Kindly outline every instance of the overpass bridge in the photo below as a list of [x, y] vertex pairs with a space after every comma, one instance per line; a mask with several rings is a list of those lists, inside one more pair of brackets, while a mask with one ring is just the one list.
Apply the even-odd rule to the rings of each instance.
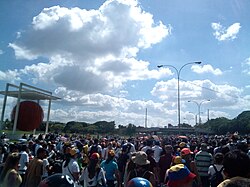
[[139, 133], [143, 133], [164, 134], [168, 135], [173, 134], [211, 134], [212, 132], [205, 129], [198, 129], [193, 127], [187, 128], [183, 128], [173, 127], [167, 128], [153, 127], [149, 128], [139, 127], [137, 129], [136, 127], [136, 132]]

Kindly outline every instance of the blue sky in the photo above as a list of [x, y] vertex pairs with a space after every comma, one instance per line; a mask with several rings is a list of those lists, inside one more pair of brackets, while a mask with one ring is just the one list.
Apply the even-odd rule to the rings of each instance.
[[[0, 89], [4, 91], [6, 83], [12, 83], [18, 85], [22, 82], [51, 91], [63, 99], [52, 103], [50, 119], [56, 121], [83, 121], [92, 123], [100, 120], [115, 121], [117, 125], [126, 125], [130, 123], [137, 125], [144, 125], [146, 107], [148, 112], [148, 126], [155, 127], [170, 124], [177, 125], [177, 75], [175, 69], [168, 67], [158, 69], [157, 65], [163, 64], [181, 68], [184, 64], [196, 61], [202, 61], [200, 65], [193, 64], [185, 66], [180, 73], [181, 122], [185, 122], [193, 125], [198, 109], [196, 103], [187, 101], [203, 102], [201, 106], [201, 121], [206, 122], [209, 108], [210, 119], [221, 117], [234, 118], [243, 111], [250, 110], [250, 34], [249, 15], [250, 2], [246, 0], [204, 0], [171, 1], [159, 0], [111, 0], [107, 1], [95, 0], [62, 0], [48, 1], [16, 0], [12, 1], [2, 0], [0, 4], [0, 22], [1, 26], [0, 45]], [[8, 98], [5, 118], [9, 117], [12, 109], [16, 103], [16, 99]], [[46, 113], [47, 103], [42, 101], [41, 105]], [[0, 96], [0, 109], [2, 109], [3, 96]]]

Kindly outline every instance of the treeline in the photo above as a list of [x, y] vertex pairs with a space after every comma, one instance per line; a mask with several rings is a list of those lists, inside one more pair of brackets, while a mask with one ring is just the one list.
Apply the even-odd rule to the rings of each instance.
[[[100, 121], [93, 123], [79, 122], [75, 121], [71, 121], [67, 123], [66, 124], [58, 122], [49, 122], [49, 132], [56, 132], [71, 133], [90, 134], [111, 134], [128, 135], [132, 135], [136, 133], [136, 126], [132, 124], [129, 124], [125, 126], [119, 125], [117, 129], [116, 126], [115, 121], [108, 122], [106, 121]], [[42, 131], [46, 131], [45, 130], [46, 123], [43, 123], [38, 130]]]
[[244, 111], [235, 118], [231, 120], [223, 117], [209, 120], [209, 121], [203, 124], [195, 126], [197, 128], [203, 128], [208, 130], [214, 133], [215, 134], [220, 134], [233, 133], [237, 131], [238, 132], [241, 134], [249, 134], [250, 132], [250, 111]]
[[[135, 134], [138, 127], [132, 124], [125, 125], [125, 126], [119, 124], [117, 129], [116, 126], [115, 121], [108, 122], [106, 121], [99, 121], [95, 123], [91, 124], [92, 123], [78, 122], [72, 121], [65, 124], [56, 122], [50, 122], [49, 129], [51, 131], [55, 131], [67, 133], [74, 133], [76, 132], [84, 134], [112, 134], [127, 135], [131, 135]], [[224, 117], [216, 118], [217, 119], [212, 119], [205, 123], [200, 125], [196, 125], [194, 128], [204, 129], [213, 134], [218, 134], [218, 135], [222, 134], [238, 132], [241, 134], [250, 134], [250, 111], [244, 111], [235, 118], [231, 120]], [[181, 124], [181, 127], [192, 127], [188, 124]], [[45, 130], [45, 124], [41, 125], [41, 130]]]
[[[91, 123], [72, 121], [65, 123], [57, 122], [53, 122], [49, 121], [49, 132], [77, 133], [86, 134], [107, 134], [128, 135], [130, 136], [135, 134], [138, 127], [132, 124], [124, 125], [126, 126], [120, 125], [116, 126], [115, 121], [108, 122], [106, 121], [99, 121], [95, 123]], [[224, 117], [216, 118], [217, 119], [212, 119], [205, 123], [200, 125], [196, 125], [194, 128], [207, 130], [207, 132], [220, 135], [220, 134], [233, 133], [237, 131], [241, 134], [250, 134], [250, 111], [244, 111], [235, 118], [231, 120]], [[5, 129], [13, 129], [13, 123], [7, 119], [5, 122]], [[45, 131], [46, 123], [47, 122], [43, 122], [37, 130], [40, 131]], [[183, 123], [185, 124], [181, 124], [181, 127], [192, 127], [188, 124]]]

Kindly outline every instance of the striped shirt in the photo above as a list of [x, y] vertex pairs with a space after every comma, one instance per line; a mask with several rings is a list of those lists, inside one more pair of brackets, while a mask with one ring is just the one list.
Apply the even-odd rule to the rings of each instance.
[[213, 162], [213, 156], [209, 153], [206, 151], [199, 151], [195, 156], [195, 162], [197, 167], [198, 173], [201, 176], [209, 176], [208, 173], [209, 167]]

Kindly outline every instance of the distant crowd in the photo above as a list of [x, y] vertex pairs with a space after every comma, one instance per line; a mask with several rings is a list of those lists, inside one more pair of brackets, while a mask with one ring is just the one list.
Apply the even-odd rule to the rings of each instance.
[[158, 187], [162, 186], [173, 187], [250, 187], [250, 135], [243, 136], [236, 133], [218, 136], [198, 135], [181, 136], [175, 135], [164, 136], [150, 135], [142, 135], [128, 138], [108, 136], [96, 138], [74, 134], [69, 135], [56, 133], [40, 134], [36, 136], [24, 134], [21, 139], [13, 142], [8, 141], [4, 132], [1, 137], [0, 148], [0, 187], [52, 187], [56, 186], [95, 187], [99, 186], [112, 187], [141, 187], [132, 179], [144, 179], [148, 181], [149, 186]]

